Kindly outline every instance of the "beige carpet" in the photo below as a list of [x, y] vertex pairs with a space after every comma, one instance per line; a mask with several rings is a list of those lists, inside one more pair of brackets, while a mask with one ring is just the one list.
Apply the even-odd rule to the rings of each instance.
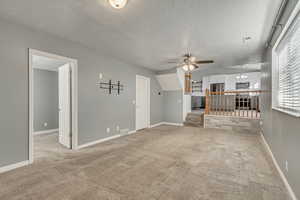
[[34, 158], [35, 162], [41, 162], [53, 160], [56, 160], [61, 157], [62, 158], [64, 157], [66, 153], [71, 153], [71, 150], [70, 150], [59, 143], [58, 138], [58, 133], [50, 133], [52, 134], [38, 135], [34, 136]]
[[[134, 200], [258, 200], [289, 200], [286, 190], [269, 157], [260, 141], [259, 135], [244, 134], [227, 131], [189, 127], [160, 126], [152, 129], [141, 131], [136, 134], [117, 139], [75, 152], [64, 149], [57, 150], [51, 150], [51, 144], [44, 149], [40, 146], [36, 149], [36, 160], [33, 165], [19, 169], [0, 175], [0, 200], [7, 200], [70, 200], [115, 200], [119, 199]], [[49, 143], [49, 139], [45, 138], [45, 143]], [[43, 138], [39, 139], [42, 145]], [[55, 142], [55, 136], [51, 140]]]

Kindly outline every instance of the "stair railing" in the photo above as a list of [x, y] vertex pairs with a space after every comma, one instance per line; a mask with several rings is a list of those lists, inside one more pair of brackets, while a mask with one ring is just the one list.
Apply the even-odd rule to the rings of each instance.
[[206, 89], [205, 94], [206, 94], [205, 101], [205, 114], [209, 115], [213, 115], [232, 116], [246, 118], [251, 118], [260, 119], [260, 96], [262, 92], [261, 90], [238, 91], [225, 91], [213, 92]]

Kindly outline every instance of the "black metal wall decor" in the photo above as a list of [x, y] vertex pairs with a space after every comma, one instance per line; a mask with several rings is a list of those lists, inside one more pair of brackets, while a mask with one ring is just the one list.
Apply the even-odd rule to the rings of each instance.
[[124, 86], [119, 82], [121, 81], [117, 81], [117, 83], [113, 83], [112, 80], [107, 81], [109, 82], [100, 82], [96, 85], [99, 85], [100, 90], [101, 89], [108, 90], [109, 94], [112, 94], [113, 91], [117, 91], [117, 95], [119, 95], [121, 91], [125, 90], [124, 89]]

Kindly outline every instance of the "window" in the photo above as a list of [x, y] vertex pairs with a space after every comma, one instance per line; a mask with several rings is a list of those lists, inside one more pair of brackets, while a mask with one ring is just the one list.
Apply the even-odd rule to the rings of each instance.
[[203, 92], [203, 88], [202, 90], [203, 85], [203, 81], [202, 80], [200, 81], [192, 81], [192, 93], [197, 92]]
[[282, 111], [293, 115], [300, 116], [300, 18], [299, 13], [294, 19], [292, 23], [289, 23], [288, 28], [285, 28], [281, 36], [280, 36], [273, 49], [273, 66], [272, 70], [273, 76], [273, 108], [278, 109]]
[[242, 89], [249, 89], [250, 87], [250, 82], [237, 82], [236, 84], [236, 88], [237, 90]]
[[226, 83], [212, 83], [214, 84], [210, 84], [210, 91], [213, 92], [224, 92], [225, 84]]

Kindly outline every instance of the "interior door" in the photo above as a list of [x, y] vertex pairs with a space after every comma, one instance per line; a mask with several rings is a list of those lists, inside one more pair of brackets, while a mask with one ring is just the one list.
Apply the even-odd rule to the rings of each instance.
[[149, 111], [149, 91], [150, 85], [149, 87], [150, 81], [148, 78], [141, 76], [137, 76], [136, 79], [136, 130], [145, 129], [143, 128], [148, 128], [149, 124], [149, 120], [150, 116]]
[[70, 64], [65, 64], [59, 68], [59, 143], [68, 148], [71, 148], [71, 96], [71, 78]]

